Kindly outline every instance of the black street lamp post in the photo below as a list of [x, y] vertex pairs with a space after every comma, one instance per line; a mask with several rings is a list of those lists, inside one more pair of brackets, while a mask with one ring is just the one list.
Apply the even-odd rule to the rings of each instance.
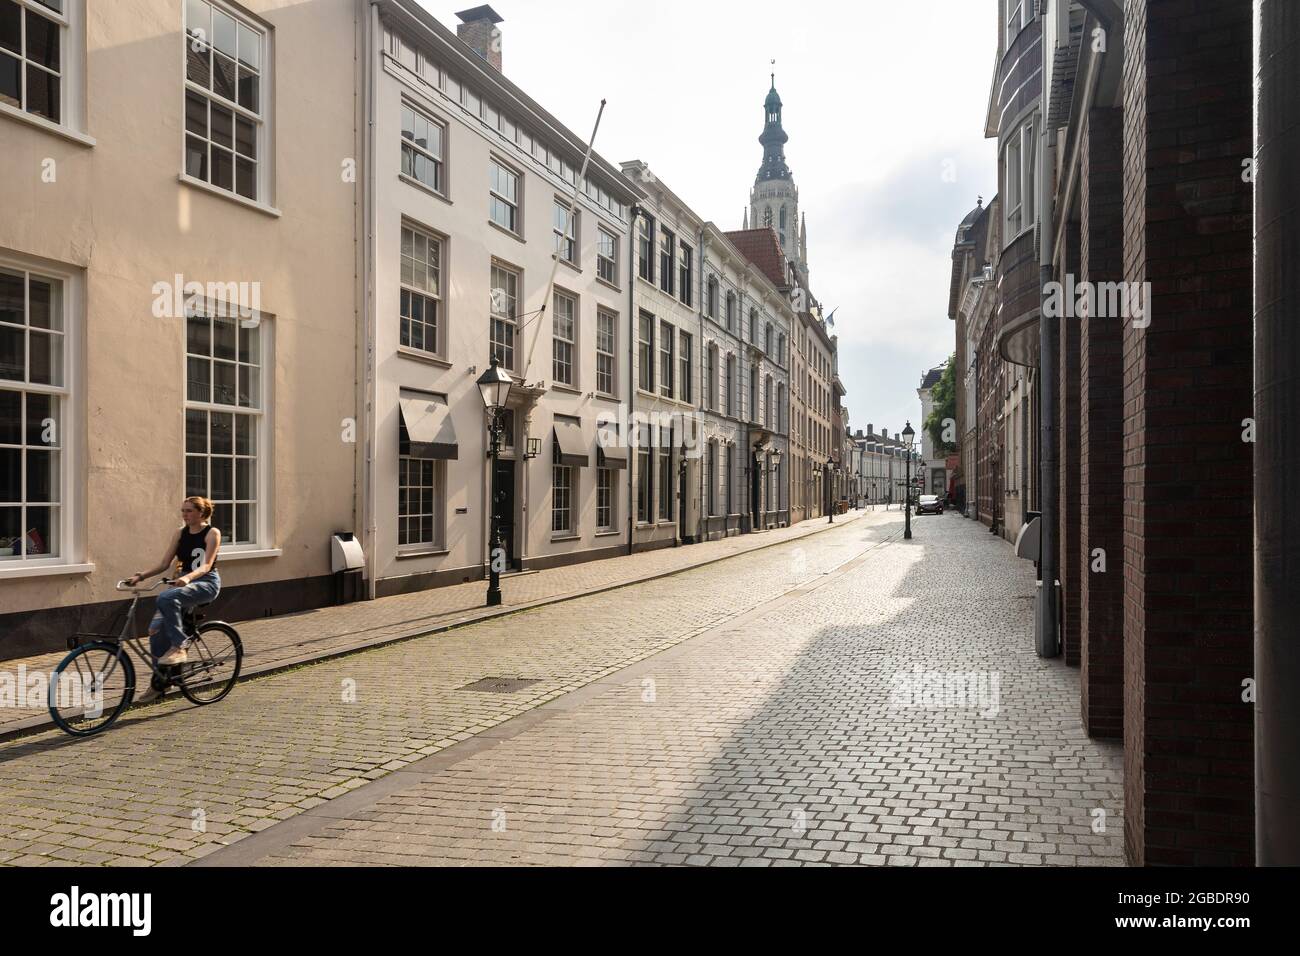
[[481, 394], [488, 416], [488, 426], [490, 437], [490, 448], [488, 455], [491, 461], [490, 483], [489, 582], [486, 605], [491, 608], [502, 604], [500, 584], [500, 573], [502, 562], [502, 546], [500, 538], [500, 521], [496, 483], [498, 461], [501, 444], [502, 416], [513, 380], [507, 372], [499, 367], [497, 357], [493, 356], [490, 367], [476, 382]]
[[907, 457], [905, 494], [905, 528], [904, 539], [912, 539], [910, 515], [911, 493], [911, 478], [912, 444], [916, 433], [908, 420], [902, 433]]
[[834, 475], [833, 470], [834, 460], [828, 457], [826, 465], [826, 497], [828, 520], [828, 524], [833, 524], [834, 513], [833, 490]]

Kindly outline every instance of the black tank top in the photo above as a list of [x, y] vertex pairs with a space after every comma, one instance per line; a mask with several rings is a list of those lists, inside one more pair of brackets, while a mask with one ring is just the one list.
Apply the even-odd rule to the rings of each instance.
[[[198, 533], [191, 533], [187, 527], [182, 527], [175, 556], [181, 567], [181, 574], [187, 574], [203, 566], [206, 556], [205, 538], [212, 529], [210, 524], [204, 526]], [[213, 560], [214, 570], [217, 562]]]

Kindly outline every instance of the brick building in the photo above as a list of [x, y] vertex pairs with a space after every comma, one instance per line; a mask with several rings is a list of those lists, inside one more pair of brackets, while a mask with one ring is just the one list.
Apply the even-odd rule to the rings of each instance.
[[[1136, 865], [1249, 865], [1255, 858], [1255, 762], [1252, 747], [1253, 711], [1242, 686], [1253, 674], [1252, 448], [1242, 433], [1252, 413], [1252, 186], [1241, 170], [1252, 151], [1252, 4], [1247, 0], [1047, 0], [1043, 3], [1000, 0], [998, 66], [989, 129], [999, 136], [1003, 236], [990, 242], [978, 215], [959, 229], [951, 299], [961, 371], [977, 378], [963, 405], [962, 435], [975, 437], [976, 513], [1013, 531], [1019, 521], [1009, 492], [996, 485], [1015, 476], [995, 421], [1000, 397], [1015, 391], [1007, 375], [1023, 368], [1031, 408], [1051, 410], [1053, 427], [1028, 431], [1029, 461], [1054, 460], [1054, 531], [1060, 583], [1060, 643], [1066, 665], [1079, 667], [1082, 722], [1090, 735], [1122, 739], [1125, 753], [1124, 827], [1128, 857]], [[971, 284], [984, 259], [994, 267], [996, 303], [984, 321], [979, 308], [989, 291]], [[988, 364], [990, 339], [1013, 365]], [[1034, 395], [1043, 380], [1056, 383], [1052, 396]], [[1040, 340], [1054, 342], [1053, 355], [1037, 355]], [[1039, 434], [1052, 437], [1051, 454], [1040, 452]], [[1038, 278], [1039, 265], [1051, 266], [1049, 282]], [[1048, 363], [1051, 376], [1031, 371]]]

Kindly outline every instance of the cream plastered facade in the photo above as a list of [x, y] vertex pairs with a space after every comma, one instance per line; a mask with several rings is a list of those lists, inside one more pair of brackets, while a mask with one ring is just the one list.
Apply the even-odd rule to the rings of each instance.
[[[634, 541], [638, 550], [664, 546], [697, 537], [700, 511], [700, 323], [699, 312], [701, 219], [655, 175], [648, 164], [639, 160], [621, 163], [624, 174], [645, 193], [633, 231], [632, 334], [635, 338], [632, 356], [635, 410], [641, 425], [632, 458]], [[649, 242], [649, 269], [643, 266], [642, 242]], [[689, 268], [689, 289], [683, 289], [683, 270]], [[649, 366], [643, 361], [645, 343], [649, 345]], [[643, 452], [645, 440], [651, 441], [649, 455]], [[665, 283], [665, 260], [671, 272]]]
[[[61, 106], [57, 122], [6, 102], [0, 112], [0, 268], [42, 291], [51, 280], [60, 293], [56, 309], [63, 349], [60, 387], [18, 380], [34, 372], [10, 351], [0, 393], [54, 396], [57, 460], [57, 533], [26, 534], [42, 516], [31, 502], [19, 517], [28, 545], [0, 555], [0, 614], [92, 605], [118, 598], [114, 582], [156, 562], [174, 529], [187, 483], [187, 349], [205, 347], [187, 338], [184, 285], [194, 281], [219, 297], [247, 293], [242, 370], [207, 371], [256, 396], [230, 408], [212, 400], [235, 394], [224, 385], [188, 411], [256, 419], [235, 495], [244, 494], [242, 542], [228, 539], [218, 563], [227, 590], [251, 584], [246, 612], [289, 608], [309, 589], [318, 596], [330, 587], [330, 533], [353, 527], [357, 444], [347, 439], [356, 411], [354, 202], [358, 199], [354, 56], [357, 5], [351, 0], [247, 0], [241, 5], [155, 0], [111, 4], [67, 0], [53, 20], [60, 36]], [[244, 149], [256, 152], [256, 172], [244, 183], [252, 199], [200, 180], [219, 177], [209, 142], [202, 144], [204, 167], [187, 153], [187, 63], [215, 56], [207, 47], [191, 52], [183, 17], [210, 17], [208, 41], [226, 46], [240, 41], [251, 67], [237, 77], [247, 110], [218, 97], [203, 107], [203, 137], [224, 138], [223, 116], [252, 117], [240, 128]], [[41, 623], [18, 614], [7, 619], [6, 644], [31, 640]], [[28, 432], [19, 454], [24, 469], [48, 450]], [[226, 358], [224, 327], [211, 332], [209, 363]], [[49, 18], [47, 7], [23, 0], [24, 16]], [[44, 334], [20, 327], [16, 336], [34, 342]], [[203, 392], [202, 372], [195, 372], [194, 393]], [[220, 77], [237, 76], [223, 59]]]
[[[628, 467], [609, 467], [610, 511], [598, 509], [598, 422], [622, 420], [628, 389], [628, 215], [636, 193], [619, 172], [594, 155], [579, 197], [574, 262], [555, 262], [555, 203], [571, 204], [587, 142], [566, 129], [417, 5], [385, 1], [373, 7], [366, 43], [370, 58], [365, 96], [375, 117], [367, 151], [374, 174], [367, 209], [367, 361], [361, 384], [368, 463], [361, 479], [368, 508], [363, 539], [375, 595], [477, 579], [485, 572], [488, 550], [491, 471], [486, 412], [476, 381], [490, 364], [492, 315], [512, 317], [514, 348], [507, 369], [516, 383], [509, 402], [510, 422], [496, 484], [510, 569], [540, 568], [622, 553], [628, 542]], [[423, 285], [438, 312], [437, 342], [403, 343], [404, 233], [439, 243], [439, 281]], [[441, 457], [430, 466], [402, 459], [403, 397], [444, 405], [455, 437], [455, 458]], [[404, 109], [442, 131], [428, 134], [441, 163], [439, 174], [402, 172]], [[578, 433], [586, 464], [568, 466], [567, 527], [555, 527], [557, 424], [561, 433]], [[571, 373], [559, 375], [555, 365], [556, 295], [547, 296], [554, 267], [554, 292], [573, 305]], [[492, 219], [493, 163], [514, 176], [514, 230]], [[613, 317], [613, 380], [597, 381], [597, 323]], [[599, 276], [596, 239], [601, 228], [616, 238], [615, 270], [609, 279]], [[432, 508], [411, 508], [412, 484], [431, 483]], [[431, 515], [432, 528], [412, 530], [410, 515]], [[537, 442], [537, 456], [527, 457], [529, 438]]]

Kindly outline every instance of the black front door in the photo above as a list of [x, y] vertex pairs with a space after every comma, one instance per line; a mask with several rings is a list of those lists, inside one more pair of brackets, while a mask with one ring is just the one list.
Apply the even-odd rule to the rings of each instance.
[[502, 544], [506, 552], [508, 568], [517, 568], [515, 537], [515, 462], [511, 460], [499, 460], [496, 465], [496, 472], [494, 477], [495, 497], [495, 512], [498, 517]]
[[762, 509], [761, 492], [762, 486], [761, 459], [756, 455], [752, 456], [751, 474], [751, 505], [753, 526], [756, 531], [763, 528], [765, 524], [762, 520]]

